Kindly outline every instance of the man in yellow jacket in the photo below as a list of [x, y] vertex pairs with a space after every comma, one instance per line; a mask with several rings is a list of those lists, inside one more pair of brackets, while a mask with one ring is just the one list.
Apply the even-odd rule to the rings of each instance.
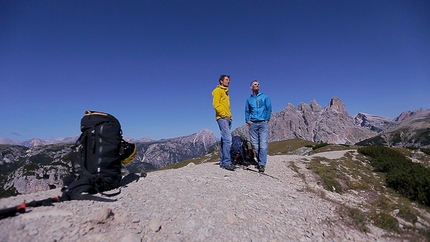
[[213, 101], [213, 105], [216, 114], [216, 118], [221, 134], [220, 162], [220, 167], [234, 172], [235, 167], [231, 160], [230, 151], [232, 139], [231, 133], [232, 115], [230, 109], [230, 102], [228, 94], [228, 88], [230, 81], [230, 76], [226, 75], [221, 75], [219, 80], [219, 84], [212, 92]]

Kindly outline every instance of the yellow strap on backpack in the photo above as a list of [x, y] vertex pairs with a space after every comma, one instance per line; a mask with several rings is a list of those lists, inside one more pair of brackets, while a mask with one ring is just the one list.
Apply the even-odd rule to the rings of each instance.
[[137, 146], [134, 144], [130, 143], [126, 143], [126, 145], [124, 148], [124, 153], [122, 157], [125, 157], [121, 160], [121, 164], [127, 164], [132, 162], [135, 158], [137, 154]]

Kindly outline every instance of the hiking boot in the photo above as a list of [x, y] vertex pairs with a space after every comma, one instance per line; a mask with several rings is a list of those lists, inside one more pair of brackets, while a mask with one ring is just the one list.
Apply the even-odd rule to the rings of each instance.
[[265, 166], [261, 166], [261, 164], [258, 168], [258, 170], [259, 172], [264, 173], [265, 170]]
[[225, 169], [230, 171], [234, 171], [236, 167], [235, 166], [234, 164], [229, 164], [229, 165], [222, 167]]

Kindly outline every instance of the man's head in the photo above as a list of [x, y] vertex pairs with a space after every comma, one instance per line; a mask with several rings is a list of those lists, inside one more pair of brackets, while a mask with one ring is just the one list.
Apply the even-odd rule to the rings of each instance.
[[221, 75], [219, 80], [219, 84], [225, 87], [228, 87], [230, 82], [230, 76], [226, 75]]
[[259, 90], [260, 85], [258, 81], [257, 80], [253, 80], [250, 85], [251, 90], [254, 92], [258, 92]]

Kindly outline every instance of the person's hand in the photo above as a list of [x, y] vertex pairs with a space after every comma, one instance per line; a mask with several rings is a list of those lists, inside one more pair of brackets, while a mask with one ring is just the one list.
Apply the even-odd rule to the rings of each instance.
[[249, 121], [247, 122], [248, 126], [252, 124], [252, 123], [253, 122]]

